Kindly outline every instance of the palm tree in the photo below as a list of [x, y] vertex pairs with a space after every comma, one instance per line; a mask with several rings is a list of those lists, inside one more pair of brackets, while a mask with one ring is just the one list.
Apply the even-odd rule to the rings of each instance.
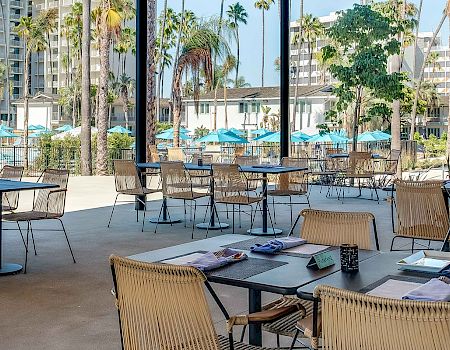
[[[225, 59], [225, 60], [221, 68], [221, 72], [222, 80], [221, 84], [223, 85], [224, 105], [224, 118], [225, 128], [228, 129], [228, 110], [227, 89], [227, 84], [229, 80], [228, 77], [229, 75], [232, 71], [237, 69], [238, 65], [238, 61], [234, 56], [230, 55]], [[237, 79], [235, 79], [236, 83]]]
[[112, 33], [120, 30], [122, 22], [122, 18], [118, 10], [114, 5], [111, 0], [101, 0], [99, 6], [100, 14], [97, 19], [97, 27], [99, 30], [99, 45], [100, 67], [98, 106], [97, 160], [96, 161], [98, 175], [107, 175], [107, 159], [108, 155], [107, 142], [107, 130], [109, 115], [109, 105], [108, 101], [109, 89], [109, 82], [110, 64], [109, 57]]
[[[300, 16], [298, 21], [299, 29], [296, 44], [297, 42], [297, 53], [296, 70], [295, 75], [296, 73], [296, 79], [294, 95], [293, 117], [292, 122], [292, 130], [296, 130], [296, 120], [298, 104], [299, 79], [300, 77], [300, 67], [301, 51], [303, 40], [303, 30], [302, 23], [303, 25], [304, 7], [304, 0], [300, 0]], [[302, 129], [302, 116], [300, 116], [300, 129]]]
[[247, 82], [246, 81], [244, 76], [239, 76], [237, 81], [232, 81], [234, 89], [235, 88], [247, 88], [252, 86]]
[[242, 22], [242, 24], [247, 24], [247, 19], [248, 15], [244, 7], [238, 2], [237, 3], [230, 5], [227, 11], [228, 18], [230, 22], [229, 25], [233, 32], [234, 33], [237, 46], [236, 61], [235, 78], [235, 82], [237, 82], [239, 76], [240, 48], [239, 26]]
[[129, 124], [129, 111], [130, 103], [129, 98], [133, 90], [135, 85], [135, 81], [124, 73], [118, 78], [117, 83], [117, 91], [122, 100], [125, 119], [125, 128], [129, 129], [128, 128]]
[[[442, 68], [438, 61], [440, 57], [438, 52], [431, 52], [427, 59], [427, 66], [431, 67], [431, 68], [431, 72], [429, 70], [428, 77], [429, 80], [430, 78], [434, 82], [435, 75], [436, 71], [440, 71]], [[433, 74], [433, 77], [431, 77], [431, 73], [432, 72]]]
[[[5, 43], [5, 63], [6, 67], [9, 67], [9, 52], [10, 52], [9, 45], [9, 37], [7, 37], [6, 24], [5, 10], [4, 7], [3, 0], [0, 0], [0, 7], [2, 23], [3, 34]], [[7, 124], [9, 127], [10, 123], [10, 118], [11, 114], [10, 111], [11, 105], [10, 101], [11, 95], [12, 94], [6, 93], [7, 116]], [[6, 84], [9, 88], [10, 84], [10, 75], [9, 68], [5, 78], [6, 82]]]
[[[156, 0], [147, 0], [147, 64], [148, 70], [147, 74], [146, 95], [147, 99], [146, 122], [146, 139], [149, 144], [155, 144], [156, 126], [157, 122], [156, 117], [156, 102], [155, 98], [156, 86], [156, 68], [157, 62], [155, 58], [156, 46], [156, 16], [157, 18], [156, 11], [157, 7]], [[147, 154], [147, 160], [149, 160], [149, 154]]]
[[302, 32], [304, 36], [305, 42], [307, 43], [308, 57], [309, 55], [308, 64], [309, 73], [308, 80], [308, 85], [311, 85], [312, 81], [312, 70], [313, 50], [316, 43], [317, 38], [323, 33], [323, 25], [317, 17], [313, 17], [311, 14], [307, 14], [303, 17], [302, 28]]
[[82, 55], [81, 60], [82, 64], [81, 93], [81, 131], [80, 135], [81, 151], [81, 163], [80, 165], [81, 175], [86, 176], [92, 175], [91, 132], [91, 95], [90, 62], [91, 25], [91, 0], [83, 0], [83, 8], [82, 17], [83, 21], [82, 42]]
[[[58, 8], [51, 8], [49, 9], [43, 10], [39, 13], [39, 17], [43, 18], [40, 25], [41, 25], [46, 37], [48, 53], [50, 62], [52, 62], [52, 51], [50, 45], [50, 35], [59, 27], [57, 22], [58, 18]], [[53, 74], [53, 68], [50, 64], [50, 73]]]
[[166, 25], [167, 13], [167, 0], [164, 0], [161, 25], [160, 24], [158, 56], [161, 56], [157, 58], [158, 64], [158, 76], [156, 92], [157, 93], [156, 100], [156, 115], [159, 116], [160, 110], [161, 87], [163, 74], [162, 73], [164, 69], [164, 59], [160, 59], [164, 50], [165, 29]]
[[198, 25], [198, 27], [193, 29], [182, 48], [180, 57], [174, 70], [173, 81], [173, 88], [174, 104], [173, 108], [174, 142], [175, 147], [179, 147], [179, 132], [181, 121], [182, 95], [182, 79], [185, 72], [190, 72], [194, 79], [194, 98], [198, 105], [198, 98], [200, 90], [200, 73], [204, 78], [206, 90], [210, 90], [213, 85], [213, 61], [214, 57], [220, 57], [229, 52], [228, 46], [212, 27], [206, 23]]
[[130, 51], [135, 55], [136, 45], [135, 39], [136, 35], [136, 30], [130, 27], [126, 27], [120, 31], [120, 35], [114, 48], [114, 51], [118, 53], [118, 59], [119, 63], [117, 69], [117, 76], [119, 76], [123, 73], [125, 73], [127, 56]]
[[265, 52], [265, 11], [269, 10], [271, 5], [274, 4], [274, 0], [259, 0], [255, 2], [255, 8], [260, 9], [262, 13], [262, 57], [261, 78], [261, 86], [264, 87], [264, 74]]

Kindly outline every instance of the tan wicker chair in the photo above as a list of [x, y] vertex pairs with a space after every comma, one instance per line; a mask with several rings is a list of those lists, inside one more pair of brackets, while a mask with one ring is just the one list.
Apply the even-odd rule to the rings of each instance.
[[379, 188], [386, 189], [390, 184], [391, 186], [396, 179], [398, 166], [399, 165], [401, 152], [400, 150], [393, 149], [391, 151], [389, 159], [384, 159], [376, 160], [376, 168], [378, 168], [374, 170], [374, 176], [378, 177], [377, 182]]
[[[235, 227], [235, 206], [238, 205], [239, 219], [239, 223], [241, 228], [241, 206], [250, 206], [251, 229], [253, 225], [257, 210], [261, 207], [261, 202], [263, 201], [264, 197], [254, 191], [255, 178], [247, 178], [245, 174], [240, 170], [240, 166], [237, 164], [213, 164], [212, 168], [213, 172], [214, 186], [214, 202], [228, 205], [232, 205], [232, 220], [233, 234]], [[273, 229], [273, 224], [271, 216], [269, 211], [269, 217]], [[253, 210], [253, 203], [257, 206]]]
[[[309, 243], [336, 246], [346, 243], [353, 244], [357, 244], [359, 248], [369, 250], [373, 247], [379, 251], [379, 243], [375, 220], [373, 214], [364, 212], [339, 212], [304, 209], [300, 213], [289, 233], [291, 236], [301, 216], [304, 220], [301, 228], [300, 237], [306, 239]], [[303, 315], [297, 312], [295, 312], [282, 318], [264, 325], [264, 330], [276, 334], [278, 345], [280, 335], [291, 337], [295, 337], [293, 342], [299, 334], [296, 334], [296, 323], [301, 319]], [[283, 306], [299, 304], [303, 305], [306, 311], [306, 320], [301, 321], [308, 325], [313, 315], [313, 303], [310, 301], [305, 301], [293, 296], [284, 296], [264, 306], [262, 310], [268, 310]], [[304, 327], [303, 337], [310, 337], [311, 333], [309, 328]], [[371, 225], [373, 229], [374, 240], [371, 237]], [[318, 339], [312, 339], [314, 343]]]
[[[194, 187], [206, 189], [210, 190], [211, 182], [210, 184], [211, 178], [211, 174], [210, 170], [188, 170], [191, 177]], [[213, 156], [204, 154], [194, 154], [191, 163], [197, 165], [200, 158], [204, 164], [213, 164]]]
[[[11, 192], [6, 192], [2, 194], [2, 210], [3, 212], [16, 210], [18, 207], [19, 195], [20, 191], [13, 191]], [[15, 166], [5, 165], [1, 171], [0, 178], [10, 180], [21, 181], [23, 173], [24, 168], [20, 166]]]
[[[258, 165], [260, 164], [260, 160], [258, 156], [246, 156], [240, 155], [242, 156], [236, 156], [234, 159], [234, 164], [238, 164], [240, 166], [249, 166]], [[262, 174], [248, 174], [246, 175], [248, 180], [250, 190], [255, 191], [258, 187], [262, 180]]]
[[393, 250], [394, 240], [399, 237], [412, 238], [412, 245], [411, 250], [414, 251], [415, 239], [423, 240], [447, 242], [449, 238], [450, 226], [448, 210], [445, 204], [442, 189], [442, 181], [426, 181], [422, 182], [397, 180], [395, 183], [396, 191], [397, 229], [392, 240], [391, 247], [391, 251]]
[[[162, 191], [159, 189], [149, 189], [143, 186], [141, 180], [140, 175], [133, 160], [114, 160], [114, 172], [116, 192], [117, 192], [111, 213], [108, 224], [108, 227], [110, 227], [111, 222], [119, 195], [135, 196], [135, 197], [132, 201], [128, 200], [122, 202], [133, 202], [137, 200], [143, 204], [144, 208], [141, 231], [144, 229], [146, 211], [145, 206], [147, 204], [138, 197], [144, 197], [149, 194], [160, 192]], [[139, 212], [136, 206], [136, 221], [139, 222]]]
[[442, 302], [422, 302], [406, 300], [397, 300], [372, 296], [355, 292], [343, 290], [328, 286], [317, 286], [314, 292], [314, 297], [320, 298], [322, 311], [321, 323], [323, 344], [322, 349], [344, 350], [369, 349], [398, 350], [420, 350], [425, 349], [444, 350], [449, 348], [450, 330], [450, 303]]
[[60, 186], [55, 189], [41, 189], [34, 192], [33, 207], [30, 211], [17, 212], [3, 215], [3, 220], [7, 221], [16, 222], [19, 228], [20, 233], [23, 237], [19, 222], [27, 222], [26, 247], [26, 255], [24, 267], [25, 274], [27, 269], [29, 233], [31, 234], [35, 255], [37, 255], [33, 230], [32, 225], [32, 221], [53, 220], [58, 220], [62, 228], [74, 263], [76, 263], [72, 250], [64, 225], [61, 219], [64, 216], [67, 187], [69, 176], [69, 170], [46, 169], [39, 178], [38, 182], [53, 184]]
[[[139, 262], [121, 257], [111, 256], [110, 260], [121, 334], [122, 347], [126, 350], [174, 349], [193, 350], [256, 350], [261, 348], [233, 341], [232, 328], [236, 325], [261, 323], [265, 316], [264, 312], [230, 317], [203, 273], [193, 267]], [[204, 290], [205, 285], [227, 320], [228, 338], [216, 334]], [[286, 308], [278, 312], [279, 316], [290, 310]]]
[[185, 155], [181, 147], [171, 147], [171, 148], [167, 148], [167, 151], [168, 161], [179, 161], [184, 162], [185, 160]]
[[[197, 200], [208, 197], [211, 201], [211, 192], [199, 192], [195, 191], [195, 186], [189, 172], [186, 170], [183, 162], [160, 162], [161, 168], [162, 186], [163, 196], [165, 200], [170, 199], [183, 200], [184, 210], [184, 222], [186, 228], [186, 202], [189, 201], [194, 204], [193, 210], [192, 229], [192, 238], [194, 238], [194, 233], [197, 205]], [[162, 203], [159, 217], [161, 216], [163, 208], [163, 204]], [[156, 223], [155, 230], [155, 234], [159, 225]], [[207, 211], [209, 207], [209, 202], [206, 206]], [[192, 210], [192, 204], [190, 204], [191, 208]]]
[[[160, 157], [156, 145], [148, 145], [147, 150], [148, 153], [147, 156], [148, 161], [152, 163], [156, 163], [160, 162]], [[159, 177], [160, 173], [160, 171], [161, 170], [152, 168], [146, 170], [146, 175], [152, 177]]]
[[[268, 191], [268, 196], [272, 196], [272, 203], [274, 215], [274, 222], [276, 223], [275, 197], [289, 197], [289, 203], [284, 203], [278, 202], [278, 204], [288, 204], [290, 208], [290, 214], [291, 226], [293, 222], [293, 204], [305, 204], [310, 207], [309, 199], [308, 168], [308, 158], [296, 158], [286, 157], [281, 160], [281, 165], [287, 167], [293, 167], [306, 168], [306, 170], [281, 174], [276, 177], [275, 186], [274, 188]], [[304, 196], [306, 201], [300, 202], [293, 202], [291, 198], [295, 196]]]

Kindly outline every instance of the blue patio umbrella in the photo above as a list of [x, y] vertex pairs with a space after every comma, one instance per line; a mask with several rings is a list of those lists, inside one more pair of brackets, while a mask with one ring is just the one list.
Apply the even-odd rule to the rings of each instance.
[[5, 125], [3, 124], [0, 125], [0, 130], [4, 130], [9, 131], [13, 130], [13, 128]]
[[14, 138], [19, 137], [19, 136], [9, 132], [6, 130], [0, 129], [0, 138]]
[[332, 133], [328, 133], [322, 135], [318, 134], [312, 137], [306, 141], [311, 143], [314, 142], [323, 143], [327, 142], [340, 143], [346, 143], [349, 139]]
[[52, 133], [47, 130], [41, 130], [37, 131], [33, 133], [28, 136], [30, 138], [37, 138], [41, 137], [46, 134], [50, 134]]
[[378, 130], [376, 130], [371, 133], [375, 135], [376, 139], [377, 137], [380, 141], [389, 140], [393, 137], [391, 135], [385, 132]]
[[248, 143], [248, 141], [228, 131], [226, 132], [213, 131], [206, 135], [196, 140], [196, 142], [201, 143], [234, 143], [239, 144]]
[[300, 138], [304, 139], [305, 141], [311, 138], [311, 136], [306, 134], [307, 133], [304, 133], [300, 131], [295, 131], [297, 132], [292, 133], [292, 135]]
[[65, 132], [73, 129], [74, 128], [70, 125], [66, 124], [66, 125], [61, 126], [55, 129], [57, 131], [61, 132]]
[[[190, 133], [191, 131], [185, 128], [181, 127], [180, 128], [180, 133]], [[162, 131], [161, 132], [160, 134], [166, 132], [173, 132], [174, 130], [174, 128], [170, 128]]]
[[246, 133], [242, 131], [235, 128], [230, 128], [229, 131], [239, 136], [244, 136], [245, 134]]
[[271, 131], [265, 128], [261, 128], [256, 130], [251, 131], [251, 134], [256, 135], [262, 135], [266, 134], [270, 132]]
[[[254, 139], [255, 141], [266, 142], [272, 142], [279, 143], [280, 141], [280, 132], [270, 132], [258, 137]], [[300, 143], [305, 141], [305, 139], [298, 137], [294, 135], [291, 135], [291, 142], [296, 143]]]
[[[171, 140], [175, 139], [174, 138], [174, 133], [172, 128], [172, 130], [168, 129], [168, 130], [156, 135], [156, 139]], [[187, 133], [180, 132], [179, 135], [180, 139], [183, 140], [189, 140], [192, 138], [185, 134]]]
[[365, 132], [361, 134], [357, 137], [358, 142], [374, 142], [379, 141], [373, 133], [369, 132]]
[[116, 126], [107, 130], [108, 133], [114, 133], [127, 134], [131, 134], [132, 132], [126, 128], [119, 125]]

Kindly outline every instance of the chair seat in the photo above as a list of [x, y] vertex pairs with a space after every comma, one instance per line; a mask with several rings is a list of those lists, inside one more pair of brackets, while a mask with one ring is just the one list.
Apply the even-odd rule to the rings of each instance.
[[214, 201], [217, 203], [230, 204], [240, 204], [244, 205], [251, 204], [259, 202], [263, 200], [263, 197], [256, 197], [241, 195], [231, 195], [226, 197], [218, 198]]
[[185, 192], [175, 192], [170, 194], [166, 196], [167, 198], [176, 199], [191, 200], [198, 199], [204, 197], [210, 196], [210, 193], [207, 192], [203, 193], [187, 191]]
[[49, 213], [37, 211], [28, 211], [6, 214], [4, 214], [2, 218], [6, 221], [32, 221], [36, 220], [53, 219], [60, 218], [61, 216], [60, 214], [56, 213]]
[[313, 306], [313, 302], [300, 299], [294, 296], [284, 296], [262, 307], [264, 311], [265, 310], [299, 304], [305, 308], [306, 312], [306, 316], [304, 316], [304, 312], [299, 310], [286, 316], [281, 318], [276, 321], [264, 324], [263, 328], [265, 331], [290, 337], [294, 337], [296, 332], [296, 323], [303, 318], [312, 315]]
[[307, 191], [301, 190], [283, 189], [276, 189], [274, 190], [270, 190], [268, 191], [268, 195], [273, 196], [286, 196], [303, 195], [307, 194]]
[[365, 173], [366, 174], [362, 173], [344, 173], [344, 176], [347, 178], [361, 178], [365, 179], [372, 178], [374, 177], [374, 173], [369, 173], [371, 174]]
[[[297, 328], [302, 332], [304, 336], [308, 338], [312, 338], [313, 332], [313, 316], [312, 314], [298, 321], [297, 322]], [[318, 335], [320, 338], [322, 330], [321, 313], [321, 312], [318, 313], [317, 324]]]
[[[234, 349], [237, 350], [274, 350], [269, 348], [264, 348], [251, 345], [240, 342], [234, 341]], [[222, 350], [228, 350], [230, 349], [228, 337], [220, 335], [218, 335], [219, 344], [219, 348]]]
[[11, 211], [13, 211], [17, 209], [17, 207], [12, 207], [8, 205], [3, 205], [2, 208], [2, 212]]
[[149, 189], [144, 187], [142, 190], [138, 188], [136, 189], [131, 189], [119, 191], [120, 194], [127, 195], [133, 195], [138, 196], [144, 194], [151, 194], [159, 192], [161, 192], [161, 190], [159, 189]]

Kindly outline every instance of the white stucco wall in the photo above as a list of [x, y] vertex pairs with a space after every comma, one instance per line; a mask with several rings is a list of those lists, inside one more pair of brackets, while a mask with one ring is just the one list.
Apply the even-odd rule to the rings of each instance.
[[[43, 105], [45, 106], [40, 105], [38, 106], [30, 104], [29, 107], [29, 125], [41, 125], [46, 127], [50, 129], [51, 125], [52, 107]], [[17, 105], [17, 130], [24, 130], [24, 109], [23, 105]]]

